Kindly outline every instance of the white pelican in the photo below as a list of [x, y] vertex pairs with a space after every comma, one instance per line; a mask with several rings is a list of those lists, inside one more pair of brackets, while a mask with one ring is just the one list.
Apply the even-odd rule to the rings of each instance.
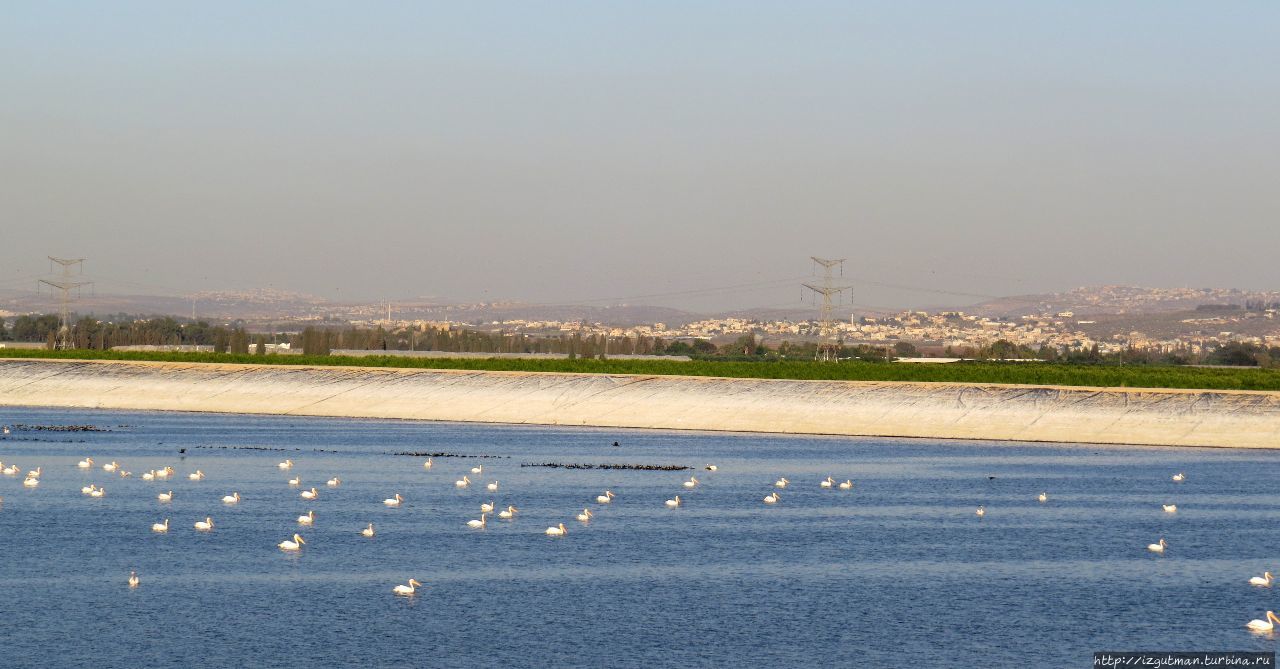
[[1275, 623], [1280, 623], [1280, 619], [1273, 611], [1267, 610], [1264, 619], [1256, 619], [1249, 621], [1246, 625], [1247, 628], [1254, 631], [1269, 632], [1273, 630]]
[[665, 501], [665, 505], [669, 508], [673, 508], [681, 506], [681, 500], [679, 495], [675, 495], [674, 499], [670, 499]]
[[221, 501], [225, 504], [236, 504], [241, 500], [240, 496], [238, 492], [234, 492], [230, 495], [224, 496]]
[[853, 485], [852, 481], [847, 479], [845, 482], [841, 482], [838, 487], [842, 490], [847, 490], [852, 489]]
[[509, 519], [513, 518], [515, 514], [518, 510], [516, 507], [510, 505], [504, 510], [499, 512], [498, 516], [503, 519]]
[[980, 506], [975, 510], [975, 515], [980, 518], [985, 516], [986, 511], [984, 506]]
[[1038, 496], [1037, 498], [1039, 502], [1043, 503], [1047, 502], [1048, 498], [1047, 493], [1045, 492], [1041, 492]]
[[94, 490], [96, 489], [96, 484], [91, 484], [88, 486], [82, 487], [81, 492], [86, 495], [90, 494]]
[[301, 545], [305, 544], [305, 542], [301, 536], [295, 533], [292, 540], [286, 540], [278, 544], [278, 548], [284, 551], [298, 551]]
[[715, 465], [713, 464], [709, 464], [705, 466], [705, 470], [714, 472], [715, 471], [719, 468]]
[[588, 509], [584, 508], [584, 509], [581, 513], [577, 514], [576, 519], [583, 522], [587, 522], [593, 517], [593, 513]]
[[335, 476], [327, 481], [327, 486], [332, 487], [338, 487], [341, 483], [341, 479]]
[[90, 492], [89, 496], [96, 498], [102, 498], [105, 494], [105, 488], [96, 488]]
[[493, 501], [488, 503], [482, 503], [480, 508], [481, 508], [482, 513], [492, 513], [494, 509], [494, 505]]
[[1162, 553], [1164, 552], [1167, 545], [1166, 541], [1162, 537], [1157, 543], [1149, 544], [1147, 547], [1148, 550], [1153, 552]]
[[77, 467], [83, 469], [91, 468], [94, 463], [93, 457], [89, 457], [83, 460], [82, 460], [77, 463]]
[[35, 478], [26, 478], [23, 482], [24, 487], [32, 487], [30, 488], [38, 487], [39, 483], [39, 479]]
[[316, 488], [312, 487], [311, 489], [301, 492], [299, 496], [303, 499], [310, 500], [315, 500], [318, 496], [318, 492]]
[[563, 536], [567, 534], [567, 531], [563, 523], [561, 523], [556, 527], [548, 527], [544, 533], [549, 536]]
[[297, 520], [298, 524], [303, 525], [313, 525], [315, 516], [313, 510], [309, 510], [307, 514], [298, 517]]
[[16, 475], [21, 469], [15, 464], [3, 469], [3, 474], [8, 475]]
[[133, 588], [138, 586], [140, 581], [135, 571], [131, 571], [127, 581], [129, 587]]
[[1178, 509], [1177, 508], [1176, 504], [1163, 504], [1162, 507], [1163, 511], [1169, 513], [1176, 513]]
[[467, 488], [471, 482], [468, 477], [464, 475], [462, 479], [455, 481], [455, 486], [458, 488]]
[[205, 521], [197, 521], [194, 525], [195, 529], [201, 531], [208, 531], [213, 529], [213, 525], [212, 521], [210, 517], [206, 517]]
[[370, 537], [370, 538], [375, 536], [375, 532], [373, 524], [369, 523], [367, 527], [361, 530], [361, 534], [366, 537]]
[[39, 479], [42, 473], [42, 467], [38, 467], [35, 469], [27, 472], [27, 478]]
[[166, 518], [163, 523], [156, 523], [152, 524], [151, 528], [153, 532], [162, 533], [168, 532], [169, 528], [169, 519]]
[[432, 468], [433, 464], [432, 458], [429, 457], [423, 464], [423, 468], [427, 470], [429, 470]]
[[1180, 472], [1171, 477], [1172, 481], [1177, 482], [1183, 482], [1186, 477], [1184, 473]]
[[168, 479], [173, 473], [173, 467], [167, 466], [160, 470], [156, 470], [155, 474], [155, 478], [164, 479]]
[[695, 477], [691, 476], [690, 480], [683, 483], [684, 488], [692, 488], [696, 487], [699, 482]]
[[155, 470], [150, 470], [142, 475], [142, 479], [146, 481], [150, 481], [154, 480], [156, 474]]
[[836, 481], [831, 477], [829, 475], [826, 479], [820, 482], [820, 487], [825, 488], [832, 488]]
[[422, 587], [422, 584], [414, 579], [409, 579], [408, 584], [406, 585], [397, 585], [393, 588], [393, 592], [397, 595], [408, 596], [414, 595], [417, 587]]
[[290, 459], [286, 459], [286, 460], [277, 464], [277, 467], [282, 470], [287, 470], [293, 467], [293, 461]]
[[478, 465], [475, 467], [471, 468], [470, 473], [475, 474], [481, 474], [483, 470], [483, 466], [482, 465]]
[[107, 472], [114, 472], [119, 466], [117, 462], [113, 461], [103, 465], [102, 469]]
[[402, 496], [397, 492], [393, 498], [383, 500], [384, 505], [391, 507], [396, 507], [400, 506], [403, 500]]
[[165, 493], [160, 493], [157, 497], [158, 500], [162, 502], [170, 502], [173, 497], [173, 493], [174, 492], [170, 491]]
[[127, 478], [132, 476], [132, 475], [131, 471], [120, 470], [118, 473], [121, 478]]
[[1250, 578], [1249, 583], [1252, 585], [1264, 587], [1271, 587], [1273, 580], [1273, 575], [1268, 571], [1261, 577], [1254, 577]]
[[484, 528], [486, 525], [486, 520], [487, 514], [482, 512], [481, 518], [477, 520], [473, 519], [468, 521], [467, 525], [472, 528]]
[[780, 488], [785, 488], [789, 482], [785, 477], [781, 477], [774, 483], [775, 487]]
[[194, 481], [199, 481], [204, 479], [205, 477], [204, 473], [198, 469], [196, 472], [189, 474], [188, 479]]
[[486, 487], [487, 490], [492, 492], [498, 490], [499, 486], [499, 482], [495, 480], [495, 481], [489, 483]]
[[765, 504], [773, 504], [780, 500], [780, 495], [776, 492], [774, 492], [762, 499]]
[[616, 495], [607, 489], [603, 495], [597, 496], [596, 501], [601, 504], [607, 504], [611, 503], [612, 498]]
[[296, 476], [288, 480], [288, 485], [293, 486], [298, 486], [300, 483], [300, 476]]

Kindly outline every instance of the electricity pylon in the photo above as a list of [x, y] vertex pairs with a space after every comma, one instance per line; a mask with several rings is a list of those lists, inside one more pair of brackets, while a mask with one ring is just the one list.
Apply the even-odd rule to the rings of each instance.
[[83, 258], [71, 259], [49, 256], [51, 271], [53, 262], [62, 266], [62, 271], [60, 276], [49, 279], [40, 279], [40, 283], [62, 290], [60, 305], [60, 324], [55, 340], [55, 349], [62, 350], [73, 348], [73, 344], [71, 340], [70, 311], [70, 291], [94, 283], [91, 281], [75, 279], [71, 273], [71, 266], [79, 266], [79, 273], [83, 274]]
[[833, 297], [839, 297], [844, 290], [849, 290], [852, 286], [835, 284], [835, 279], [832, 269], [838, 267], [841, 277], [843, 273], [843, 263], [845, 259], [828, 259], [816, 257], [810, 257], [814, 262], [823, 267], [823, 280], [821, 285], [803, 284], [807, 288], [822, 296], [822, 305], [820, 309], [820, 323], [819, 340], [816, 352], [816, 359], [823, 361], [834, 361], [838, 359], [839, 347], [835, 341], [830, 339], [832, 332]]

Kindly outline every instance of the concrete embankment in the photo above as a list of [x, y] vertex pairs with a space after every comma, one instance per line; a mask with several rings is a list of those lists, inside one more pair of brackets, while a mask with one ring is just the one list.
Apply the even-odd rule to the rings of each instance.
[[1117, 389], [971, 384], [773, 380], [662, 376], [463, 371], [412, 369], [10, 359], [0, 361], [0, 405], [415, 419], [475, 422], [817, 434], [1264, 448], [1280, 448], [1280, 392]]

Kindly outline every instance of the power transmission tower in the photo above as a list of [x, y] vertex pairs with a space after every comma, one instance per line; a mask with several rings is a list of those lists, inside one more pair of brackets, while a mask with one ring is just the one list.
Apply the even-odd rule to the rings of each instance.
[[70, 318], [70, 291], [94, 283], [91, 281], [75, 279], [71, 272], [72, 266], [78, 266], [79, 274], [83, 274], [83, 258], [71, 259], [49, 256], [51, 273], [53, 262], [62, 266], [61, 275], [48, 279], [40, 279], [40, 283], [62, 290], [60, 305], [60, 324], [55, 341], [55, 349], [64, 350], [72, 348]]
[[843, 263], [845, 259], [828, 259], [816, 257], [810, 257], [815, 263], [823, 268], [822, 285], [802, 284], [807, 288], [822, 296], [822, 305], [820, 309], [820, 324], [819, 340], [816, 353], [816, 359], [823, 361], [834, 361], [838, 359], [839, 345], [831, 338], [832, 330], [833, 297], [839, 297], [843, 291], [851, 289], [849, 285], [837, 285], [833, 273], [833, 268], [839, 268], [839, 275], [843, 276]]

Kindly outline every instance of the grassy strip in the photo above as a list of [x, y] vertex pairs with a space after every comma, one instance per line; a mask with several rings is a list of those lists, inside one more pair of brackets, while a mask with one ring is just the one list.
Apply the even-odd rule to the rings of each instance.
[[689, 362], [656, 360], [415, 358], [388, 356], [351, 357], [333, 356], [273, 355], [267, 356], [199, 353], [124, 352], [87, 350], [63, 351], [2, 349], [0, 357], [120, 360], [195, 363], [224, 363], [409, 368], [502, 371], [707, 376], [742, 378], [986, 383], [1082, 386], [1235, 390], [1280, 390], [1280, 370], [1248, 369], [1216, 369], [1167, 366], [1115, 366], [1044, 363], [965, 362], [941, 365], [857, 362], [851, 361], [836, 364], [794, 360], [763, 362], [697, 360]]

